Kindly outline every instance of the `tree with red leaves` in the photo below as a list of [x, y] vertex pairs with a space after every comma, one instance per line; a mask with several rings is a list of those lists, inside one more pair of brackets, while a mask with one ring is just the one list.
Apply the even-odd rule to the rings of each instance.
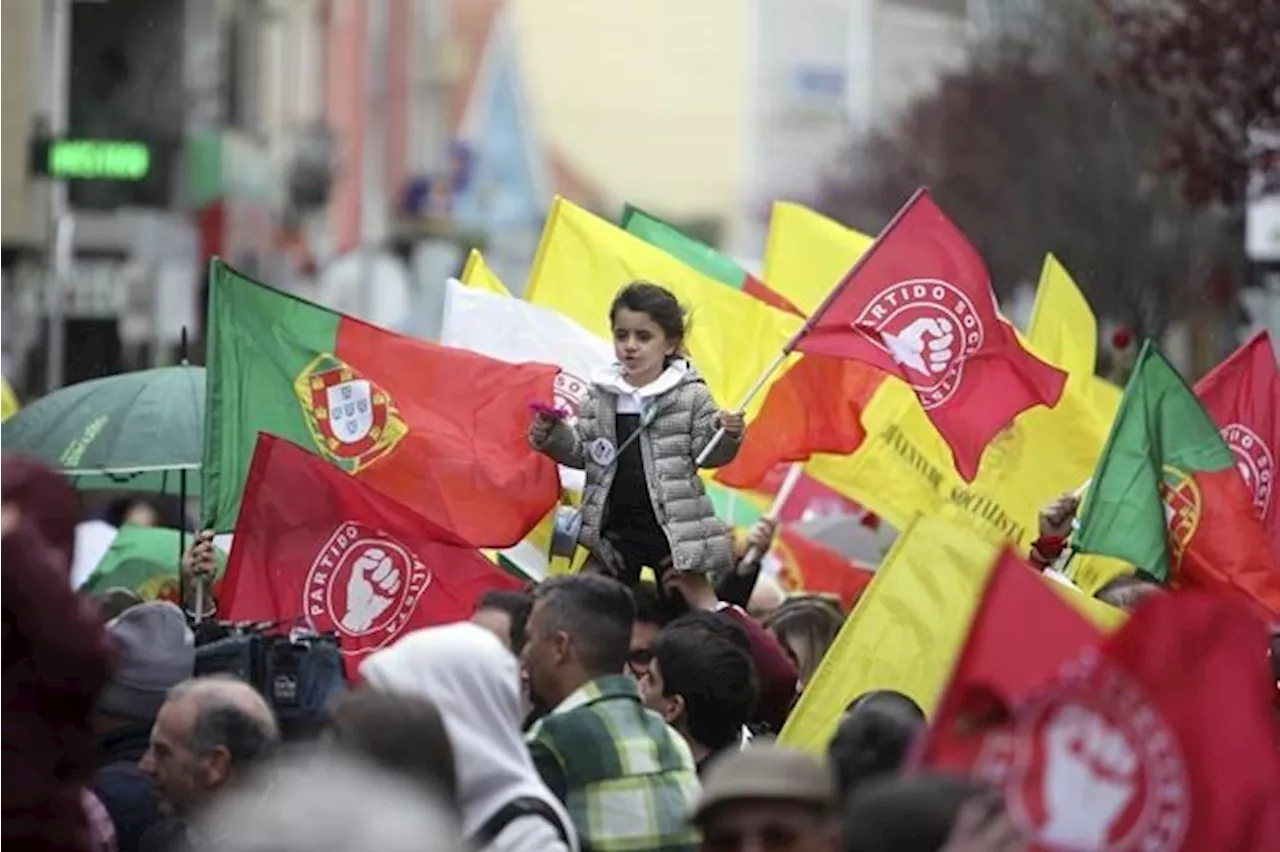
[[892, 125], [855, 141], [827, 180], [817, 206], [837, 219], [874, 234], [915, 188], [926, 185], [979, 249], [990, 268], [998, 294], [1008, 296], [1021, 283], [1035, 284], [1045, 253], [1053, 251], [1071, 271], [1099, 315], [1126, 325], [1137, 337], [1158, 336], [1173, 322], [1209, 306], [1205, 281], [1238, 254], [1238, 236], [1228, 232], [1221, 211], [1196, 209], [1185, 200], [1177, 181], [1162, 174], [1156, 162], [1166, 131], [1158, 105], [1132, 85], [1113, 80], [1104, 88], [1099, 81], [1112, 47], [1096, 15], [1065, 4], [1039, 4], [1014, 26], [1002, 26], [988, 43], [978, 48], [969, 66], [944, 78], [935, 92], [911, 104]]
[[1168, 133], [1160, 152], [1160, 167], [1182, 178], [1185, 195], [1193, 204], [1236, 203], [1242, 199], [1248, 178], [1247, 133], [1251, 127], [1280, 128], [1280, 0], [1098, 0], [1116, 43], [1116, 61], [1107, 78], [1123, 86], [1132, 83], [1154, 98], [1168, 122]]

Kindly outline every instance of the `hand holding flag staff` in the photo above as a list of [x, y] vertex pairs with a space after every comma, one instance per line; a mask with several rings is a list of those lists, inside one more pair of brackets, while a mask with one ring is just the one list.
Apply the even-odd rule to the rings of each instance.
[[[958, 472], [969, 482], [976, 477], [983, 450], [1018, 414], [1038, 404], [1055, 405], [1063, 393], [1066, 375], [1025, 350], [1008, 324], [999, 317], [988, 273], [979, 255], [951, 220], [937, 207], [926, 189], [920, 189], [908, 200], [747, 393], [738, 410], [743, 411], [792, 352], [839, 357], [864, 362], [908, 382], [934, 426], [951, 447]], [[701, 465], [723, 435], [717, 435], [696, 461]]]

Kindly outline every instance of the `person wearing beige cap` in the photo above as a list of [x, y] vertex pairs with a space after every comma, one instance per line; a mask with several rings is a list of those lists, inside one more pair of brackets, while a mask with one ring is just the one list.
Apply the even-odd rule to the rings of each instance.
[[701, 849], [705, 852], [745, 852], [749, 850], [785, 850], [789, 852], [836, 852], [841, 848], [835, 779], [828, 767], [808, 754], [767, 742], [725, 755], [711, 766], [704, 780], [703, 794], [691, 818], [702, 831]]

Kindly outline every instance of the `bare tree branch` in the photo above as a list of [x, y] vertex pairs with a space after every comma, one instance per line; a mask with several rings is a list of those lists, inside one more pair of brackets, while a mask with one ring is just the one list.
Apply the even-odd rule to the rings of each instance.
[[1095, 0], [1117, 42], [1107, 79], [1119, 86], [1136, 85], [1151, 95], [1168, 122], [1159, 163], [1164, 170], [1181, 177], [1187, 198], [1198, 205], [1215, 200], [1229, 204], [1241, 201], [1247, 181], [1247, 132], [1250, 127], [1280, 127], [1280, 0]]
[[1100, 85], [1113, 46], [1098, 17], [1074, 4], [1048, 4], [1068, 8], [1028, 23], [1030, 11], [1019, 4], [1017, 21], [979, 49], [969, 67], [944, 79], [935, 93], [911, 105], [892, 128], [852, 142], [841, 162], [835, 165], [818, 204], [827, 214], [874, 233], [915, 188], [926, 184], [984, 255], [1000, 296], [1037, 276], [1045, 251], [1054, 251], [1073, 273], [1097, 312], [1130, 325], [1139, 335], [1160, 335], [1171, 321], [1187, 316], [1203, 292], [1200, 285], [1223, 237], [1222, 212], [1215, 209], [1194, 210], [1184, 199], [1180, 183], [1162, 173], [1160, 155], [1166, 130], [1158, 104], [1135, 86], [1114, 79]]

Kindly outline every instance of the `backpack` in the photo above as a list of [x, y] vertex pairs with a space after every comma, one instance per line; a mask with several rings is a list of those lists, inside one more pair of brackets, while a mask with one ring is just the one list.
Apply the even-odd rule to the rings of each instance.
[[559, 815], [545, 800], [530, 796], [519, 796], [510, 801], [489, 818], [475, 833], [471, 839], [471, 848], [482, 849], [486, 847], [496, 839], [506, 827], [516, 820], [528, 816], [539, 816], [552, 824], [560, 838], [569, 849], [574, 848], [566, 828]]

